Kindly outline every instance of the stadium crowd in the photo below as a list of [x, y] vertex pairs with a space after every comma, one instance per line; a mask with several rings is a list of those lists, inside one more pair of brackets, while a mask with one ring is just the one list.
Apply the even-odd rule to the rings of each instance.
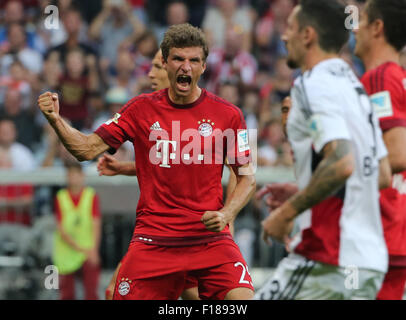
[[[258, 129], [258, 146], [258, 166], [292, 166], [291, 150], [284, 134], [281, 119], [280, 104], [289, 93], [293, 81], [297, 73], [288, 68], [286, 61], [286, 50], [281, 38], [289, 15], [297, 1], [293, 0], [192, 0], [188, 1], [100, 0], [3, 0], [0, 5], [0, 169], [27, 170], [43, 167], [61, 166], [72, 159], [36, 106], [38, 96], [47, 91], [58, 92], [60, 101], [60, 112], [76, 128], [86, 133], [92, 132], [116, 113], [128, 100], [137, 95], [152, 91], [148, 74], [154, 56], [168, 26], [186, 22], [202, 28], [210, 44], [210, 53], [201, 86], [241, 108], [249, 129]], [[18, 215], [11, 210], [0, 212], [0, 222], [15, 222], [30, 225], [35, 217], [28, 209], [38, 197], [46, 199], [48, 190], [34, 191], [33, 186], [23, 185], [16, 190], [0, 185], [0, 200], [11, 199], [27, 210], [18, 208]], [[244, 243], [253, 244], [257, 236], [260, 220], [268, 213], [262, 204], [254, 200], [241, 214], [236, 224], [237, 236], [242, 237]], [[353, 36], [341, 55], [353, 68], [358, 76], [363, 75], [363, 65], [352, 54], [355, 40]], [[132, 146], [124, 145], [114, 157], [129, 162], [134, 159]], [[57, 6], [57, 28], [49, 28], [46, 22], [50, 15], [45, 9], [51, 5]], [[241, 249], [249, 266], [253, 263], [253, 247], [242, 245]], [[406, 69], [406, 47], [401, 61]], [[349, 4], [362, 5], [362, 1], [349, 0]]]

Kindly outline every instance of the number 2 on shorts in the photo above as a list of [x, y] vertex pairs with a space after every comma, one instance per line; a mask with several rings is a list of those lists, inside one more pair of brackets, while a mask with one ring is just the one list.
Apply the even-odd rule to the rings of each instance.
[[251, 284], [250, 281], [246, 280], [245, 281], [245, 276], [247, 272], [250, 275], [248, 268], [248, 266], [243, 264], [244, 263], [238, 262], [233, 265], [236, 267], [240, 266], [242, 269], [241, 277], [240, 278], [239, 283], [244, 284]]

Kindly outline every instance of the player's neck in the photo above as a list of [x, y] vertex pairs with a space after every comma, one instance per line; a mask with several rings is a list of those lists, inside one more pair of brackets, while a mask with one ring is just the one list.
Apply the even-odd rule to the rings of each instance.
[[330, 53], [323, 51], [319, 48], [314, 48], [313, 50], [309, 50], [306, 56], [305, 55], [305, 60], [301, 68], [303, 73], [304, 71], [310, 70], [315, 66], [321, 62], [325, 60], [336, 58], [339, 58], [339, 55], [336, 53]]
[[191, 104], [198, 100], [201, 94], [202, 90], [202, 89], [197, 86], [196, 86], [191, 93], [187, 96], [181, 96], [176, 94], [174, 90], [173, 91], [171, 87], [170, 86], [168, 92], [169, 98], [174, 104], [183, 105]]
[[394, 62], [400, 65], [400, 53], [395, 49], [391, 46], [384, 44], [386, 45], [373, 46], [373, 50], [369, 50], [366, 55], [362, 58], [366, 71], [369, 71], [374, 69], [387, 62]]

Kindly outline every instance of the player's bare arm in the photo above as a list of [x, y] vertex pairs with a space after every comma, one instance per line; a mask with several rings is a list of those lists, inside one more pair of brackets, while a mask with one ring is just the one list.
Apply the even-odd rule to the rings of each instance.
[[384, 189], [390, 187], [392, 178], [392, 173], [390, 164], [388, 156], [384, 158], [379, 161], [379, 189]]
[[392, 172], [394, 174], [402, 172], [406, 170], [406, 147], [405, 149], [406, 141], [406, 127], [395, 127], [388, 130], [383, 133], [383, 139], [387, 148], [389, 156], [389, 161]]
[[322, 201], [340, 189], [351, 175], [354, 169], [354, 160], [351, 148], [351, 142], [346, 140], [335, 140], [326, 144], [322, 151], [323, 159], [317, 167], [308, 186], [294, 195], [285, 202], [282, 206], [271, 212], [269, 216], [262, 223], [264, 230], [264, 241], [271, 237], [281, 241], [285, 241], [292, 229], [294, 219], [297, 215]]
[[[208, 230], [215, 232], [219, 232], [223, 230], [227, 224], [235, 220], [238, 213], [248, 202], [255, 191], [256, 183], [251, 164], [249, 164], [239, 167], [231, 166], [236, 177], [236, 185], [234, 190], [231, 194], [225, 206], [220, 211], [208, 211], [204, 213], [201, 220], [205, 225]], [[248, 175], [242, 175], [240, 169], [248, 170], [252, 173]]]
[[94, 134], [86, 135], [70, 126], [59, 114], [59, 107], [58, 94], [47, 92], [39, 96], [38, 101], [38, 106], [68, 151], [80, 161], [90, 160], [109, 149], [109, 147], [98, 135]]
[[[227, 205], [231, 198], [231, 195], [235, 188], [237, 182], [236, 175], [235, 175], [233, 170], [232, 170], [230, 165], [226, 163], [226, 164], [230, 171], [230, 174], [226, 190], [226, 194], [225, 205]], [[229, 228], [231, 235], [234, 235], [234, 221], [230, 221], [229, 226]]]
[[288, 200], [298, 213], [300, 213], [310, 208], [320, 202], [340, 189], [351, 175], [354, 168], [354, 160], [351, 148], [351, 142], [346, 140], [336, 140], [327, 144], [323, 149], [323, 159], [316, 169], [308, 186], [302, 191], [298, 193]]

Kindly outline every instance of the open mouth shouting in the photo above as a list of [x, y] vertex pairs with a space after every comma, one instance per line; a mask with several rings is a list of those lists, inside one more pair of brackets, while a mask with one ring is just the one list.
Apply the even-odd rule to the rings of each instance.
[[191, 76], [187, 75], [178, 75], [176, 79], [177, 89], [182, 92], [185, 92], [190, 90], [190, 85], [192, 80]]

